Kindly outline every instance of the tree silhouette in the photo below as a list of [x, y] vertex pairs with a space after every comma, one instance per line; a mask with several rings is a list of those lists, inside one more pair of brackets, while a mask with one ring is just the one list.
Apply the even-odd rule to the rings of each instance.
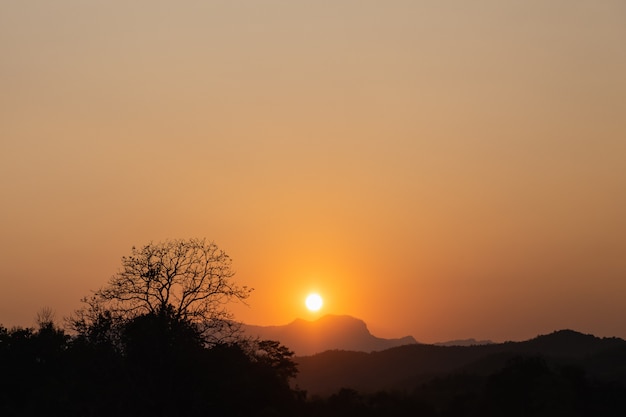
[[229, 256], [212, 242], [208, 242], [204, 239], [178, 239], [156, 243], [150, 243], [140, 248], [133, 247], [130, 256], [122, 257], [122, 268], [113, 275], [106, 286], [96, 291], [92, 297], [84, 298], [85, 307], [78, 311], [70, 320], [72, 327], [80, 333], [84, 333], [94, 324], [108, 316], [111, 320], [124, 322], [146, 314], [159, 314], [165, 311], [176, 319], [195, 323], [207, 343], [216, 343], [236, 333], [237, 327], [225, 305], [232, 301], [244, 301], [252, 290], [245, 286], [239, 286], [232, 281], [234, 274]]
[[277, 376], [285, 381], [296, 376], [297, 372], [297, 367], [292, 358], [294, 353], [285, 346], [281, 345], [280, 342], [272, 340], [262, 340], [253, 342], [255, 348], [255, 358], [259, 361], [275, 371]]
[[188, 416], [223, 415], [291, 415], [304, 398], [302, 393], [291, 389], [290, 380], [297, 372], [292, 352], [278, 342], [245, 339], [237, 331], [237, 326], [226, 308], [229, 301], [244, 301], [252, 290], [234, 283], [230, 258], [213, 243], [197, 239], [171, 240], [132, 249], [131, 255], [122, 258], [122, 267], [106, 284], [89, 298], [83, 299], [85, 306], [69, 319], [71, 327], [77, 332], [71, 343], [71, 390], [87, 400], [77, 400], [79, 415]]

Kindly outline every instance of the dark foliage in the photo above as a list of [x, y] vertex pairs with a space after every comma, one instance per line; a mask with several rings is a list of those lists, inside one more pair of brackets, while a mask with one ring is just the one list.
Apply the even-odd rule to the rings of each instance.
[[495, 416], [578, 416], [582, 417], [621, 416], [626, 415], [626, 389], [617, 381], [599, 380], [588, 376], [583, 368], [575, 365], [553, 366], [542, 356], [517, 356], [512, 358], [499, 370], [489, 375], [482, 375], [464, 372], [448, 374], [418, 385], [411, 392], [401, 391], [379, 392], [372, 394], [362, 394], [353, 389], [343, 388], [327, 398], [317, 398], [307, 403], [309, 416], [417, 416], [431, 417]]
[[206, 346], [196, 326], [166, 310], [138, 316], [120, 326], [103, 316], [83, 334], [71, 338], [62, 330], [49, 323], [37, 329], [0, 329], [0, 415], [7, 416], [264, 416], [292, 415], [303, 397], [289, 387], [289, 379], [295, 374], [295, 365], [291, 360], [291, 352], [276, 342], [244, 342]]

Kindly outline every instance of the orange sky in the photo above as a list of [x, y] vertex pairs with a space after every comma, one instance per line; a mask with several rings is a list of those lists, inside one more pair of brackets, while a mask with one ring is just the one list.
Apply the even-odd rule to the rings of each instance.
[[37, 311], [47, 305], [61, 317], [78, 307], [80, 298], [104, 284], [133, 246], [168, 238], [207, 237], [232, 255], [239, 283], [256, 288], [248, 306], [234, 307], [237, 318], [255, 325], [285, 324], [298, 317], [315, 318], [304, 309], [304, 296], [315, 289], [326, 298], [321, 313], [348, 314], [364, 319], [376, 335], [393, 338], [410, 334], [423, 343], [470, 337], [515, 341], [566, 327], [603, 336], [626, 336], [626, 47], [626, 5], [622, 0], [486, 1], [333, 0], [323, 1], [103, 1], [60, 0], [52, 2], [0, 1], [0, 324], [32, 325]]

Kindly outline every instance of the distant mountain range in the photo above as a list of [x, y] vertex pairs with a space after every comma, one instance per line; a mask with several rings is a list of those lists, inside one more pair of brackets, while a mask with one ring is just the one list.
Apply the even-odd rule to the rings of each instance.
[[465, 339], [431, 344], [420, 344], [411, 336], [394, 339], [384, 339], [372, 335], [363, 321], [350, 316], [327, 315], [315, 321], [298, 319], [284, 326], [262, 326], [244, 325], [244, 331], [248, 336], [279, 341], [295, 353], [299, 372], [294, 384], [312, 395], [331, 395], [344, 387], [365, 393], [374, 393], [379, 391], [410, 392], [427, 382], [456, 375], [469, 375], [482, 381], [506, 367], [508, 362], [517, 357], [541, 357], [553, 370], [571, 366], [581, 370], [593, 380], [616, 381], [626, 386], [626, 341], [619, 338], [600, 338], [570, 330], [562, 330], [521, 342], [494, 343], [488, 340]]
[[394, 347], [417, 343], [413, 336], [408, 336], [396, 339], [388, 339], [376, 337], [371, 334], [363, 321], [347, 315], [327, 315], [315, 321], [309, 321], [298, 319], [286, 325], [278, 326], [264, 326], [244, 325], [244, 331], [248, 336], [264, 339], [277, 340], [294, 352], [298, 356], [306, 356], [330, 350], [341, 350], [365, 352], [380, 351]]
[[385, 390], [410, 392], [425, 382], [451, 375], [474, 375], [481, 378], [500, 371], [512, 359], [519, 356], [544, 358], [553, 368], [573, 366], [594, 378], [626, 384], [626, 341], [618, 338], [599, 338], [569, 330], [561, 330], [548, 335], [543, 335], [524, 342], [511, 342], [466, 346], [441, 346], [422, 344], [412, 344], [369, 353], [337, 350], [328, 351], [311, 356], [297, 358], [299, 373], [295, 383], [310, 394], [326, 395], [336, 392], [342, 388], [350, 388], [364, 393]]

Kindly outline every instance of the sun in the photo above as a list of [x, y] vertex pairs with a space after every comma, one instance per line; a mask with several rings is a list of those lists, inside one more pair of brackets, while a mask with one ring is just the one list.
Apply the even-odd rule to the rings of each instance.
[[308, 295], [305, 301], [306, 306], [310, 311], [315, 312], [319, 310], [322, 306], [323, 305], [323, 301], [322, 297], [318, 294], [314, 293]]

